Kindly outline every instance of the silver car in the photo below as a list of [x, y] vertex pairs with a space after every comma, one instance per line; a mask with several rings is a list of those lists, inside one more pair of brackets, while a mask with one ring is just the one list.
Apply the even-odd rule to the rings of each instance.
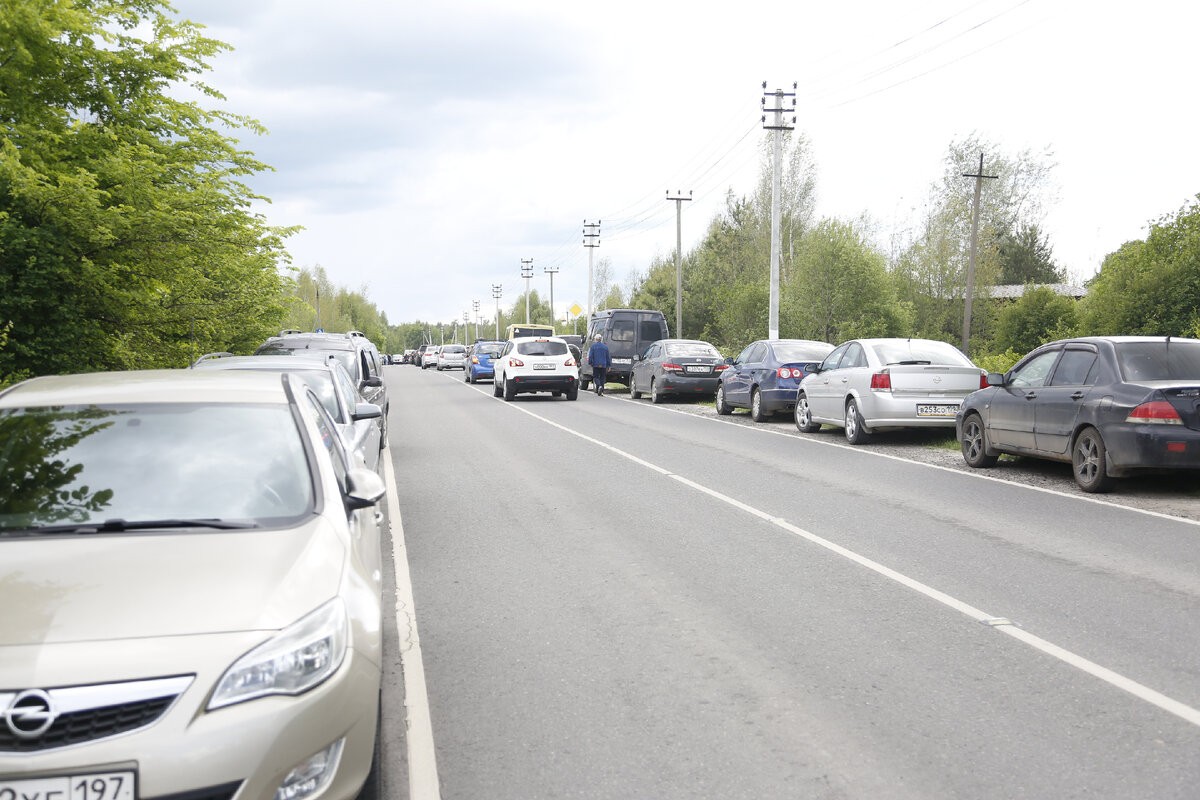
[[192, 365], [192, 369], [211, 370], [253, 370], [275, 372], [291, 372], [300, 376], [315, 393], [331, 416], [348, 449], [369, 469], [377, 470], [380, 451], [386, 444], [382, 430], [382, 410], [376, 405], [364, 402], [338, 359], [316, 355], [311, 357], [265, 356], [245, 356], [203, 357]]
[[467, 349], [465, 345], [457, 344], [448, 344], [440, 347], [437, 357], [436, 366], [438, 371], [451, 368], [464, 369], [466, 364], [466, 353]]
[[794, 415], [797, 428], [803, 432], [814, 432], [824, 424], [843, 427], [848, 443], [863, 444], [876, 431], [915, 427], [954, 427], [956, 414], [964, 398], [984, 385], [984, 372], [955, 347], [945, 342], [921, 339], [882, 338], [853, 340], [836, 347], [811, 374], [805, 376], [797, 391]]
[[149, 797], [353, 799], [374, 775], [381, 669], [381, 529], [376, 507], [386, 490], [378, 474], [352, 464], [321, 401], [299, 376], [252, 371], [164, 370], [35, 378], [0, 393], [0, 609], [0, 797], [127, 800]]

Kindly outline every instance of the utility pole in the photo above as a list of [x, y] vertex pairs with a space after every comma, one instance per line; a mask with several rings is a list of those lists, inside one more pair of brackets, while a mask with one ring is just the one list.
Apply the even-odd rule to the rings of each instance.
[[319, 286], [316, 286], [316, 325], [313, 331], [320, 331], [321, 329], [320, 297], [320, 290]]
[[600, 230], [601, 220], [594, 223], [589, 223], [584, 219], [584, 235], [583, 244], [588, 250], [589, 259], [588, 290], [587, 311], [590, 325], [590, 318], [593, 312], [594, 279], [593, 258], [593, 250], [600, 245]]
[[[768, 338], [775, 339], [779, 337], [779, 304], [780, 300], [779, 271], [781, 244], [781, 212], [782, 136], [783, 132], [793, 130], [796, 120], [795, 113], [797, 83], [793, 82], [793, 92], [789, 93], [779, 90], [770, 93], [766, 92], [767, 81], [763, 81], [762, 120], [764, 129], [774, 131], [774, 162], [772, 186], [770, 276], [769, 324]], [[784, 97], [792, 97], [792, 124], [788, 125], [784, 117]], [[767, 97], [775, 97], [775, 106], [771, 108], [766, 107]], [[767, 125], [767, 111], [773, 114], [772, 124]]]
[[983, 179], [998, 179], [999, 175], [983, 175], [983, 164], [984, 156], [981, 152], [979, 160], [979, 168], [977, 174], [963, 174], [963, 177], [974, 178], [976, 182], [975, 187], [971, 245], [965, 294], [965, 301], [962, 343], [962, 353], [968, 354], [972, 314], [974, 283], [977, 259], [978, 235], [982, 184]]
[[554, 289], [553, 291], [554, 276], [559, 270], [559, 268], [544, 267], [544, 273], [550, 276], [550, 294], [551, 316], [551, 325], [556, 328], [556, 317], [554, 309]]
[[692, 193], [689, 189], [688, 196], [684, 197], [681, 189], [674, 198], [667, 190], [667, 200], [672, 200], [676, 202], [677, 210], [677, 246], [675, 255], [676, 275], [676, 319], [675, 334], [676, 338], [683, 338], [682, 331], [682, 290], [681, 267], [681, 214], [682, 202], [692, 200]]
[[463, 337], [464, 337], [463, 344], [467, 344], [467, 339], [469, 335], [469, 312], [465, 311], [464, 310], [463, 315], [464, 330]]
[[533, 259], [521, 259], [521, 268], [522, 276], [526, 281], [527, 285], [526, 294], [526, 324], [530, 324], [530, 284], [533, 274], [533, 269], [532, 265]]
[[499, 340], [499, 320], [500, 312], [499, 301], [502, 296], [502, 285], [496, 284], [492, 284], [492, 295], [496, 302], [495, 331], [495, 336], [496, 340]]
[[475, 316], [475, 322], [476, 326], [475, 331], [475, 339], [480, 338], [479, 326], [480, 326], [479, 314], [480, 310], [480, 300], [473, 300], [472, 303]]

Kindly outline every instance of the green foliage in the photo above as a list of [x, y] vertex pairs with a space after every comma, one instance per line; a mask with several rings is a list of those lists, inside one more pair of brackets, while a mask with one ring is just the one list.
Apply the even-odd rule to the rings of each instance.
[[1049, 341], [1073, 336], [1078, 324], [1075, 299], [1056, 294], [1050, 287], [1026, 287], [1023, 296], [999, 311], [993, 348], [999, 350], [1010, 350], [1025, 353]]
[[1005, 373], [1023, 357], [1026, 351], [1017, 351], [1010, 349], [1003, 352], [980, 356], [973, 359], [975, 364], [989, 373]]
[[1106, 257], [1098, 274], [1089, 285], [1089, 292], [1082, 302], [1080, 328], [1086, 334], [1194, 335], [1200, 327], [1200, 202], [1194, 201], [1172, 215], [1165, 216], [1152, 226], [1146, 240], [1127, 243]]
[[1055, 266], [1048, 239], [1035, 224], [1021, 224], [1015, 232], [1002, 231], [998, 237], [998, 253], [1000, 268], [998, 283], [1003, 285], [1048, 284], [1062, 283], [1065, 279], [1064, 271]]
[[225, 45], [199, 35], [196, 25], [175, 19], [166, 3], [156, 0], [71, 3], [48, 0], [17, 0], [0, 6], [0, 317], [13, 322], [12, 345], [0, 354], [0, 374], [23, 370], [33, 373], [182, 365], [199, 351], [243, 346], [272, 332], [284, 314], [283, 239], [291, 231], [269, 227], [249, 209], [255, 198], [241, 180], [265, 167], [216, 128], [262, 130], [255, 121], [170, 98], [168, 90], [185, 83], [212, 99], [220, 96], [194, 78]]

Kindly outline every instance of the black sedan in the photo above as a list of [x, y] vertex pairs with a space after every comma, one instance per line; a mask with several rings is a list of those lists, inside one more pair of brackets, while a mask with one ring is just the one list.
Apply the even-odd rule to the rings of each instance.
[[636, 400], [646, 391], [654, 404], [661, 403], [666, 395], [675, 394], [712, 396], [716, 393], [721, 372], [727, 368], [718, 350], [710, 343], [696, 340], [664, 339], [652, 343], [641, 356], [635, 358], [629, 385], [631, 397]]
[[1114, 479], [1142, 469], [1200, 469], [1200, 340], [1183, 338], [1115, 336], [1081, 338], [1054, 342], [1035, 349], [1004, 374], [988, 374], [988, 387], [968, 395], [956, 417], [956, 430], [966, 464], [975, 467], [991, 467], [1004, 452], [1072, 463], [1076, 483], [1087, 493], [1111, 490]]

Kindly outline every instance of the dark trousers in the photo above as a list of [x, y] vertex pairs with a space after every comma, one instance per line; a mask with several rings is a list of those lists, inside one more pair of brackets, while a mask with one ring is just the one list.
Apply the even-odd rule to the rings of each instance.
[[606, 381], [607, 367], [593, 366], [593, 378], [597, 392], [603, 389]]

